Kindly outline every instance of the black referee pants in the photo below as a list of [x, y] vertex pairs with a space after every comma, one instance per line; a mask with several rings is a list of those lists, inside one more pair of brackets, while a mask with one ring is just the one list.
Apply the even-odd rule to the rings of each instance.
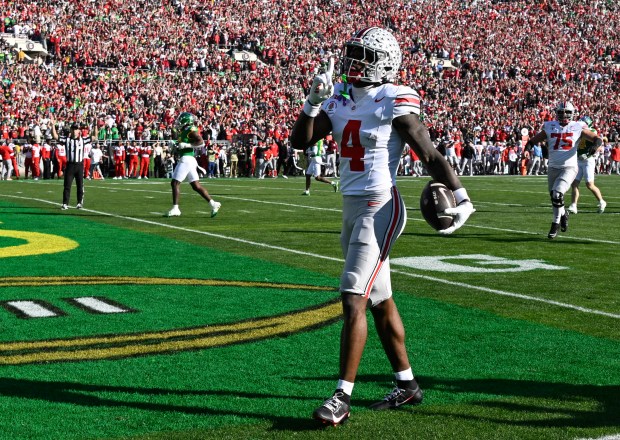
[[83, 203], [84, 188], [83, 177], [84, 175], [83, 162], [67, 162], [64, 177], [63, 204], [69, 205], [72, 184], [75, 178], [77, 189], [77, 203]]

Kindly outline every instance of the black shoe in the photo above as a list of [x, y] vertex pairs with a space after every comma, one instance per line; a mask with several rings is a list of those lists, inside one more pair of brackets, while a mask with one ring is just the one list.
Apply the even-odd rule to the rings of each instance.
[[371, 405], [368, 409], [375, 410], [395, 409], [405, 404], [412, 405], [417, 405], [423, 402], [423, 393], [419, 386], [414, 389], [403, 389], [395, 387], [392, 392], [385, 396], [384, 399]]
[[557, 223], [552, 223], [551, 226], [551, 228], [548, 234], [548, 238], [550, 239], [554, 239], [557, 236], [560, 225]]
[[350, 412], [350, 405], [343, 401], [344, 393], [340, 392], [336, 392], [332, 397], [324, 401], [322, 405], [314, 411], [313, 416], [316, 419], [322, 422], [331, 424], [335, 426], [344, 423], [349, 418]]
[[560, 220], [560, 224], [561, 232], [566, 232], [568, 228], [568, 224], [569, 212], [565, 210], [565, 214], [561, 216]]

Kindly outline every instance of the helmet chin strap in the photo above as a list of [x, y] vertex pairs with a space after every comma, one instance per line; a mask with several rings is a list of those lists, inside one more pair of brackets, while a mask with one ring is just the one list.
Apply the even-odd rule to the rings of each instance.
[[350, 84], [355, 87], [362, 87], [377, 86], [381, 84], [381, 82], [370, 81], [364, 77], [359, 77], [355, 76], [351, 77], [348, 75], [343, 73], [341, 76], [342, 82]]

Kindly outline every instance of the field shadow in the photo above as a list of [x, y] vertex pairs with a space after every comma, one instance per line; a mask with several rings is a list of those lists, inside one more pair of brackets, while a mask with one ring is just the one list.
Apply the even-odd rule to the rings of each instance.
[[[175, 412], [187, 415], [208, 416], [235, 416], [248, 419], [269, 420], [275, 428], [290, 431], [300, 431], [315, 430], [321, 428], [316, 421], [310, 418], [310, 411], [307, 418], [295, 417], [291, 415], [279, 416], [269, 414], [268, 406], [263, 405], [262, 399], [308, 400], [309, 408], [313, 408], [314, 403], [322, 401], [320, 397], [306, 397], [300, 396], [248, 393], [236, 389], [234, 393], [230, 390], [180, 390], [164, 388], [152, 388], [89, 384], [74, 382], [61, 382], [40, 380], [9, 378], [0, 378], [0, 396], [12, 398], [28, 399], [87, 407], [123, 407], [156, 412]], [[238, 398], [255, 400], [258, 411], [254, 412], [241, 410], [235, 412], [234, 407], [242, 408], [236, 405], [223, 409], [210, 408], [206, 406], [196, 406], [158, 403], [150, 401], [153, 396], [167, 396], [165, 395], [188, 396], [203, 396], [208, 399], [218, 395], [224, 401], [230, 401]], [[121, 393], [136, 396], [143, 396], [145, 400], [139, 401], [133, 400], [125, 400], [120, 396], [116, 398], [95, 396], [91, 393], [103, 393], [108, 396], [112, 393]], [[264, 412], [259, 411], [264, 408]]]
[[550, 242], [545, 233], [541, 232], [540, 235], [534, 235], [523, 237], [522, 235], [518, 236], [508, 237], [510, 236], [492, 236], [481, 234], [470, 234], [466, 237], [471, 238], [475, 238], [481, 241], [491, 242], [496, 243], [513, 243], [536, 242]]
[[[600, 428], [617, 427], [620, 420], [620, 385], [608, 386], [584, 385], [510, 379], [448, 379], [418, 376], [418, 380], [426, 393], [433, 390], [446, 393], [478, 396], [488, 394], [489, 398], [479, 397], [459, 402], [468, 403], [471, 413], [462, 413], [462, 404], [458, 412], [445, 412], [451, 407], [437, 406], [438, 411], [433, 411], [433, 406], [424, 407], [424, 415], [448, 416], [468, 420], [527, 427], [584, 428]], [[174, 412], [187, 415], [206, 416], [237, 416], [245, 419], [268, 420], [272, 425], [269, 431], [295, 432], [321, 430], [324, 426], [310, 418], [311, 411], [328, 396], [308, 396], [246, 392], [238, 389], [234, 390], [234, 399], [249, 399], [256, 402], [257, 411], [249, 411], [246, 405], [235, 404], [226, 408], [153, 402], [153, 396], [167, 396], [221, 398], [224, 402], [233, 398], [230, 390], [185, 390], [131, 386], [120, 386], [10, 378], [0, 378], [0, 396], [12, 398], [28, 399], [87, 407], [123, 407], [154, 412]], [[308, 417], [282, 416], [270, 414], [268, 405], [264, 405], [263, 399], [303, 400], [308, 402]], [[386, 393], [394, 385], [383, 375], [363, 375], [358, 377], [358, 384], [365, 382], [385, 383]], [[297, 380], [313, 380], [334, 383], [334, 377], [288, 377]], [[353, 397], [353, 406], [366, 407], [378, 400], [360, 399]], [[122, 395], [110, 398], [111, 392], [132, 395], [131, 399], [125, 400]], [[585, 402], [591, 402], [588, 409], [576, 408]], [[532, 399], [541, 399], [540, 403], [533, 402]], [[522, 403], [517, 398], [529, 399]], [[100, 393], [106, 397], [97, 396], [93, 393]], [[560, 402], [559, 406], [548, 401]], [[143, 396], [138, 401], [134, 396]], [[499, 410], [504, 416], [497, 416]]]
[[[496, 424], [531, 427], [580, 428], [616, 428], [620, 422], [620, 385], [567, 384], [559, 382], [548, 382], [511, 379], [448, 379], [423, 376], [418, 376], [417, 380], [425, 391], [435, 390], [455, 394], [472, 395], [488, 394], [494, 398], [480, 398], [466, 402], [476, 407], [495, 410], [494, 415], [499, 410], [507, 415], [503, 417], [493, 417], [482, 415], [474, 408], [470, 414], [456, 413], [446, 413], [444, 407], [441, 412], [425, 411], [425, 415], [441, 415], [475, 421], [485, 421]], [[386, 382], [385, 376], [365, 375], [358, 377], [358, 382], [384, 382], [388, 392], [393, 386], [392, 382]], [[587, 406], [597, 408], [590, 410], [576, 407], [588, 401], [596, 403]], [[354, 404], [367, 406], [375, 402], [361, 400]], [[527, 403], [504, 400], [517, 398], [528, 399]], [[562, 405], [549, 405], [548, 401], [560, 402]], [[541, 399], [540, 404], [532, 404], [532, 399]], [[492, 414], [489, 410], [484, 414]]]
[[[482, 401], [475, 402], [479, 406], [501, 409], [505, 411], [518, 414], [529, 413], [536, 414], [529, 419], [518, 416], [510, 420], [488, 418], [489, 422], [508, 424], [519, 426], [548, 427], [566, 428], [570, 427], [581, 428], [594, 428], [617, 427], [620, 420], [620, 385], [609, 385], [605, 386], [586, 384], [579, 385], [563, 383], [545, 382], [503, 379], [475, 379], [463, 381], [439, 380], [429, 379], [430, 387], [437, 387], [446, 388], [463, 393], [480, 393], [499, 394], [506, 397], [536, 398], [557, 400], [570, 405], [573, 401], [576, 405], [585, 401], [597, 402], [595, 410], [557, 408], [549, 407], [543, 404], [536, 406], [514, 402]], [[480, 420], [479, 416], [460, 416], [464, 418]]]

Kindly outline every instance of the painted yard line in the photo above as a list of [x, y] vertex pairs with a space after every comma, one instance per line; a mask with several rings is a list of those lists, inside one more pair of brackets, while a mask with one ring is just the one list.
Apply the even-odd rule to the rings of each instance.
[[[217, 195], [217, 199], [229, 199], [233, 200], [250, 202], [263, 204], [283, 206], [289, 207], [300, 208], [341, 213], [341, 209], [333, 208], [325, 208], [313, 206], [302, 205], [279, 202], [267, 201], [254, 199], [244, 198], [233, 196], [221, 195]], [[124, 191], [139, 192], [152, 192], [163, 193], [167, 194], [171, 191], [161, 191], [133, 189], [123, 189]], [[100, 189], [105, 189], [107, 188], [101, 187], [97, 187]]]
[[[495, 191], [515, 193], [513, 189], [497, 189], [494, 185], [490, 185], [485, 188], [477, 188], [477, 191]], [[548, 197], [548, 194], [545, 187], [542, 185], [540, 191], [527, 191], [519, 188], [519, 193], [530, 194], [542, 194]], [[605, 200], [611, 200], [620, 199], [620, 196], [615, 196], [607, 191], [604, 195]], [[527, 179], [515, 178], [514, 181], [515, 182], [523, 183], [525, 179], [531, 181], [527, 183], [530, 183], [535, 180], [537, 185], [541, 182], [537, 179]], [[415, 182], [407, 179], [403, 180], [397, 179], [398, 184]], [[585, 187], [586, 186], [582, 185], [582, 192]], [[424, 182], [426, 181], [418, 181], [418, 183]], [[406, 191], [402, 191], [403, 193]]]
[[[415, 274], [392, 269], [392, 272], [402, 275], [414, 278], [418, 278], [460, 287], [503, 296], [508, 296], [526, 300], [539, 302], [586, 313], [620, 319], [620, 314], [616, 314], [582, 307], [536, 297], [509, 292], [442, 279], [419, 274]], [[343, 263], [344, 259], [321, 255], [313, 253], [256, 242], [214, 233], [176, 226], [158, 222], [87, 209], [84, 208], [83, 211], [90, 212], [96, 214], [158, 226], [166, 228], [178, 230], [195, 234], [203, 235], [260, 247], [307, 256]], [[58, 205], [58, 203], [45, 200], [14, 196], [7, 196], [22, 199], [35, 200], [44, 203]]]
[[515, 293], [478, 286], [474, 286], [464, 283], [447, 280], [419, 274], [413, 274], [393, 269], [391, 269], [391, 272], [403, 275], [427, 280], [465, 288], [478, 290], [502, 296], [512, 297], [532, 301], [542, 302], [545, 303], [582, 312], [620, 319], [620, 314], [616, 314], [582, 307], [546, 299]]
[[[241, 188], [249, 191], [266, 190], [298, 191], [304, 187], [297, 188], [251, 185], [253, 186], [242, 186]], [[120, 185], [124, 186], [157, 185], [164, 183], [163, 181], [125, 181], [113, 182], [110, 184], [115, 186], [115, 190]], [[225, 181], [219, 183], [209, 179], [208, 181], [203, 179], [201, 183], [209, 184], [209, 187], [230, 190], [238, 190], [240, 187], [235, 185], [231, 186]], [[482, 201], [474, 201], [475, 205], [479, 205], [492, 204], [502, 206], [517, 207], [524, 206], [519, 204]], [[165, 194], [169, 193], [170, 191], [147, 189], [141, 190], [133, 188], [124, 188], [129, 191], [136, 191], [153, 192]], [[548, 194], [544, 188], [539, 191], [528, 191], [520, 190], [519, 192], [525, 194], [541, 194], [548, 198]], [[419, 194], [408, 194], [407, 191], [400, 191], [404, 199], [412, 198], [417, 201]], [[427, 182], [424, 180], [414, 181], [406, 179], [396, 179], [399, 184], [416, 182], [418, 184]], [[514, 190], [501, 190], [492, 185], [487, 188], [481, 188], [485, 191], [489, 190], [514, 193]], [[322, 186], [316, 188], [314, 191], [327, 194], [332, 193], [332, 189], [323, 189]], [[620, 199], [620, 196], [605, 195], [605, 200], [616, 199]], [[33, 181], [32, 184], [44, 185], [52, 182]], [[88, 186], [100, 189], [111, 189], [107, 186]], [[539, 207], [547, 207], [546, 204]], [[254, 182], [252, 179], [247, 182]], [[420, 187], [416, 189], [422, 191]], [[612, 215], [618, 213], [608, 213]]]
[[[299, 251], [292, 249], [255, 242], [234, 237], [203, 231], [162, 223], [149, 220], [136, 218], [105, 212], [82, 208], [82, 211], [89, 212], [96, 214], [120, 219], [133, 221], [162, 227], [172, 229], [223, 239], [266, 248], [308, 256], [334, 261], [343, 262], [344, 260], [338, 258], [334, 258], [306, 252]], [[41, 199], [8, 195], [7, 197], [30, 200], [34, 200], [39, 202], [59, 206], [58, 202]]]
[[[272, 204], [282, 206], [317, 210], [342, 213], [341, 209], [331, 208], [323, 208], [312, 206], [285, 203], [243, 198], [232, 196], [218, 195], [219, 198], [266, 204]], [[533, 232], [493, 227], [484, 225], [475, 225], [469, 222], [464, 226], [468, 227], [516, 234], [520, 234], [540, 236], [545, 236], [547, 233], [539, 232]], [[613, 244], [620, 244], [620, 241], [615, 241], [598, 239], [594, 239], [586, 237], [576, 237], [561, 235], [562, 239], [585, 241], [596, 243]], [[149, 192], [153, 190], [146, 190], [126, 189], [126, 191]], [[410, 218], [407, 219], [419, 222], [424, 222], [424, 219]]]
[[[544, 187], [541, 191], [527, 191], [520, 189], [518, 193], [529, 194], [544, 194], [547, 198], [549, 197], [548, 193]], [[514, 193], [514, 190], [506, 189], [499, 189], [491, 187], [482, 189], [477, 187], [477, 191], [481, 190], [486, 191], [505, 192]], [[604, 200], [615, 199], [620, 199], [620, 197], [611, 195], [603, 194]], [[580, 191], [585, 191], [585, 185], [580, 186]], [[569, 197], [568, 192], [564, 197]], [[585, 193], [588, 194], [590, 193]]]
[[[546, 235], [546, 233], [534, 232], [518, 230], [514, 230], [502, 228], [497, 228], [489, 226], [483, 226], [473, 225], [469, 223], [466, 223], [466, 227], [476, 228], [481, 229], [489, 230], [493, 230], [501, 232], [505, 232], [518, 234], [535, 235]], [[598, 239], [594, 239], [586, 237], [577, 237], [562, 235], [560, 235], [561, 239], [575, 240], [580, 241], [585, 241], [597, 243], [612, 244], [616, 245], [620, 243], [619, 241], [615, 241]], [[424, 221], [423, 219], [418, 221]]]
[[611, 434], [613, 435], [602, 436], [604, 437], [592, 438], [580, 438], [574, 440], [620, 440], [620, 434]]
[[[245, 198], [241, 198], [234, 196], [218, 195], [217, 198], [250, 202], [270, 205], [270, 204], [295, 208], [300, 208], [341, 213], [341, 209], [333, 208], [322, 208], [320, 207], [269, 201]], [[535, 232], [502, 228], [497, 228], [485, 225], [475, 225], [470, 222], [466, 223], [465, 227], [472, 228], [517, 234], [540, 236], [546, 236], [546, 232]], [[585, 237], [575, 237], [563, 235], [560, 238], [567, 240], [572, 240], [585, 241], [595, 243], [613, 244], [615, 245], [620, 244], [620, 241], [596, 239]], [[160, 191], [141, 189], [134, 189], [124, 188], [123, 191], [142, 192], [156, 192], [168, 195], [169, 191]], [[408, 221], [425, 222], [421, 219], [408, 217]], [[97, 187], [100, 189], [110, 189], [106, 187]], [[9, 194], [7, 197], [11, 197]]]

